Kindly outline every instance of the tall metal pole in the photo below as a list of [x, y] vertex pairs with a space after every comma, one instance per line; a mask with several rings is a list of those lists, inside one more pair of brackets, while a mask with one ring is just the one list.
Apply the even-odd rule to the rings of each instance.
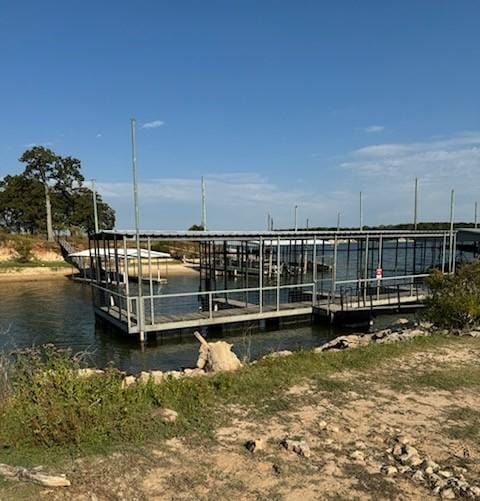
[[417, 222], [418, 202], [418, 179], [416, 176], [415, 180], [415, 184], [414, 203], [414, 229], [417, 230]]
[[143, 284], [142, 281], [142, 265], [140, 241], [140, 226], [139, 215], [138, 192], [137, 170], [136, 161], [136, 121], [133, 117], [131, 120], [131, 136], [132, 158], [133, 191], [134, 199], [135, 227], [136, 247], [137, 251], [138, 273], [138, 309], [140, 341], [144, 343], [145, 339], [144, 323], [142, 289]]
[[363, 195], [361, 191], [360, 190], [359, 197], [359, 227], [360, 231], [363, 231]]
[[94, 223], [95, 233], [98, 233], [99, 231], [98, 213], [97, 204], [96, 190], [95, 183], [95, 179], [92, 179], [92, 191], [93, 201], [94, 219]]
[[271, 217], [269, 212], [267, 215], [267, 230], [270, 231], [271, 227]]
[[308, 231], [309, 227], [309, 218], [306, 218], [306, 228]]
[[337, 214], [337, 233], [340, 229], [340, 226], [341, 214], [339, 211]]
[[205, 183], [203, 175], [201, 178], [201, 187], [202, 207], [202, 226], [204, 231], [207, 231], [207, 219], [206, 204]]
[[475, 202], [474, 219], [474, 227], [476, 230], [478, 226], [477, 215], [478, 204], [476, 200]]
[[455, 196], [453, 188], [451, 191], [450, 204], [450, 226], [449, 249], [449, 272], [452, 272], [453, 266], [453, 241], [454, 219], [454, 210]]
[[297, 213], [298, 205], [295, 205], [294, 208], [294, 229], [296, 232], [298, 228], [297, 227]]

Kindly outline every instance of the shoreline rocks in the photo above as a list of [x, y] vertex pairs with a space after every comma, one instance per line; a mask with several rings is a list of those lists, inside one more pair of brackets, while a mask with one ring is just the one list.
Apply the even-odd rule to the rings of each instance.
[[284, 439], [281, 444], [287, 451], [291, 451], [297, 454], [306, 458], [311, 457], [311, 451], [307, 443], [303, 440], [298, 440]]
[[[435, 495], [439, 495], [443, 499], [454, 499], [458, 497], [469, 499], [479, 499], [480, 492], [480, 488], [466, 481], [465, 477], [461, 471], [451, 471], [445, 468], [443, 470], [440, 465], [427, 456], [422, 456], [418, 450], [411, 444], [411, 439], [403, 435], [398, 435], [392, 448], [387, 450], [387, 455], [394, 464], [384, 463], [380, 468], [380, 472], [387, 476], [396, 476], [400, 474], [409, 476], [415, 482], [425, 484]], [[465, 474], [466, 469], [462, 469]]]
[[[126, 388], [137, 382], [144, 384], [150, 383], [159, 384], [167, 378], [199, 377], [220, 372], [227, 372], [239, 369], [244, 366], [232, 349], [233, 345], [224, 341], [208, 342], [196, 331], [195, 336], [200, 342], [199, 354], [196, 367], [180, 370], [162, 371], [158, 370], [142, 371], [138, 376], [125, 374], [121, 387]], [[447, 331], [434, 330], [433, 324], [429, 322], [415, 322], [401, 317], [389, 327], [369, 333], [357, 333], [339, 336], [320, 346], [313, 348], [313, 353], [321, 353], [331, 351], [338, 351], [366, 346], [372, 344], [388, 344], [406, 341], [419, 337], [428, 336], [435, 332], [443, 333]], [[287, 350], [280, 350], [263, 355], [259, 360], [252, 361], [247, 365], [255, 365], [260, 360], [268, 360], [279, 359], [293, 356], [294, 352]], [[104, 370], [92, 368], [83, 368], [78, 370], [79, 377], [85, 378], [105, 374]], [[476, 337], [480, 338], [480, 330], [473, 328], [468, 331], [453, 332], [454, 335]]]

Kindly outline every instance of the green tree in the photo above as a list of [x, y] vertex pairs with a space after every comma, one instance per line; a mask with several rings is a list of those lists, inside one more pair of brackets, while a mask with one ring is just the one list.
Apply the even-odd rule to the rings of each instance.
[[[73, 211], [69, 218], [70, 225], [79, 228], [84, 232], [91, 233], [95, 230], [93, 199], [93, 191], [87, 187], [82, 187], [75, 190], [73, 194]], [[102, 200], [101, 196], [97, 193], [96, 195], [98, 215], [99, 229], [110, 229], [114, 227], [115, 221], [115, 212], [109, 205]]]
[[45, 232], [46, 228], [46, 218], [44, 194], [44, 187], [39, 181], [21, 174], [13, 176], [7, 175], [0, 182], [0, 225], [11, 231], [18, 233], [31, 233]]
[[445, 275], [438, 270], [434, 270], [427, 280], [431, 294], [427, 302], [427, 307], [424, 313], [425, 317], [439, 326], [450, 328], [465, 328], [479, 323], [480, 319], [480, 260], [461, 266], [454, 275]]
[[[15, 176], [8, 175], [0, 180], [0, 225], [11, 231], [19, 233], [35, 233], [46, 232], [49, 239], [53, 239], [53, 230], [76, 232], [74, 231], [90, 232], [94, 230], [93, 202], [93, 194], [91, 190], [83, 186], [84, 179], [81, 173], [81, 161], [72, 157], [62, 157], [43, 147], [37, 146], [26, 151], [19, 160], [26, 164], [24, 172]], [[115, 211], [97, 194], [97, 203], [100, 228], [109, 229], [113, 227], [115, 222]]]
[[55, 178], [55, 164], [57, 157], [51, 150], [40, 146], [36, 146], [24, 152], [19, 161], [26, 163], [25, 175], [30, 178], [38, 181], [43, 184], [45, 196], [47, 240], [53, 240], [53, 231], [51, 207], [50, 188], [50, 184]]
[[24, 173], [27, 177], [39, 181], [43, 185], [45, 193], [45, 199], [47, 238], [49, 241], [53, 240], [53, 227], [51, 197], [51, 192], [54, 188], [58, 197], [62, 196], [65, 198], [64, 202], [68, 205], [70, 195], [75, 187], [80, 186], [84, 179], [80, 172], [80, 160], [70, 157], [62, 157], [56, 154], [51, 150], [42, 146], [35, 146], [30, 149], [25, 151], [19, 160], [26, 165]]

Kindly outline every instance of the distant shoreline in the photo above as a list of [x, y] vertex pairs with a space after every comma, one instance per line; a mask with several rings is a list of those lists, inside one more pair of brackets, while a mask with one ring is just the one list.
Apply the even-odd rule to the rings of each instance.
[[[52, 280], [68, 278], [72, 276], [72, 270], [75, 274], [76, 271], [70, 267], [51, 267], [47, 266], [23, 267], [0, 268], [0, 283], [19, 282], [34, 282], [48, 280]], [[163, 278], [167, 278], [173, 276], [198, 275], [198, 271], [190, 265], [179, 263], [168, 263], [168, 273], [165, 273], [164, 265], [160, 271]], [[149, 278], [144, 275], [144, 279]]]
[[65, 267], [53, 268], [55, 267], [42, 267], [8, 268], [0, 270], [0, 283], [13, 282], [37, 281], [66, 278], [72, 274], [71, 268]]

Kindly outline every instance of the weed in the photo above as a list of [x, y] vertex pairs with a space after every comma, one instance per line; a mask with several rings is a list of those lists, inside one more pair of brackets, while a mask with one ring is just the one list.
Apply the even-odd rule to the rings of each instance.
[[456, 423], [446, 427], [447, 434], [452, 438], [460, 440], [471, 439], [469, 440], [480, 441], [480, 411], [478, 410], [466, 407], [455, 407], [449, 410], [446, 414], [448, 420]]
[[462, 388], [471, 388], [480, 387], [480, 367], [467, 365], [461, 367], [453, 366], [442, 369], [438, 369], [421, 373], [410, 373], [398, 378], [393, 382], [392, 387], [397, 390], [401, 390], [405, 388], [432, 388], [440, 390], [451, 391]]
[[[361, 349], [317, 354], [303, 350], [283, 359], [265, 359], [233, 373], [225, 373], [203, 378], [166, 379], [159, 384], [136, 384], [122, 389], [122, 374], [114, 369], [108, 369], [103, 375], [82, 378], [77, 375], [82, 361], [50, 346], [17, 354], [11, 392], [0, 404], [0, 444], [11, 447], [0, 452], [0, 456], [21, 459], [22, 450], [27, 463], [36, 454], [50, 450], [53, 455], [70, 455], [79, 450], [84, 452], [118, 444], [137, 444], [164, 437], [181, 436], [213, 438], [213, 428], [229, 421], [230, 415], [224, 410], [233, 404], [266, 416], [272, 415], [289, 408], [294, 399], [286, 394], [286, 389], [311, 379], [322, 390], [340, 395], [352, 388], [351, 383], [331, 377], [338, 371], [365, 370], [376, 368], [383, 364], [391, 364], [393, 359], [412, 352], [437, 348], [447, 343], [463, 342], [450, 338], [432, 336], [394, 345], [369, 346]], [[439, 387], [465, 386], [465, 380], [478, 385], [480, 380], [478, 371], [467, 374], [460, 368], [443, 376], [440, 370], [428, 379], [428, 374], [417, 376], [423, 385], [435, 384]], [[154, 410], [160, 406], [178, 411], [179, 417], [174, 424], [166, 424], [156, 418]]]

